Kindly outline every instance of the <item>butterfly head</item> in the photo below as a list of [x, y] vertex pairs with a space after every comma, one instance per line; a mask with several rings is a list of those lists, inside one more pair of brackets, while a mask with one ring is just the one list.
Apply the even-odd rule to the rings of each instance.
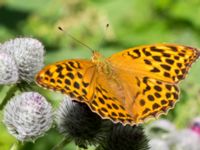
[[104, 59], [102, 55], [98, 52], [97, 51], [93, 51], [92, 58], [91, 57], [93, 63], [94, 62], [96, 64], [97, 64], [101, 63]]

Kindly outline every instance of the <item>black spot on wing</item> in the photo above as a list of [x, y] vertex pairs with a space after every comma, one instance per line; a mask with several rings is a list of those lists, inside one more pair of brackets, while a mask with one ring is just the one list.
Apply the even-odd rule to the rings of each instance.
[[152, 56], [152, 57], [155, 61], [160, 62], [162, 61], [160, 57], [161, 56]]
[[153, 110], [155, 110], [159, 108], [161, 106], [159, 104], [155, 103], [154, 103], [152, 107]]
[[165, 61], [169, 64], [171, 65], [174, 64], [174, 60], [170, 59], [166, 59]]
[[165, 51], [162, 49], [156, 48], [155, 46], [151, 46], [153, 47], [150, 47], [151, 51], [156, 52], [160, 52], [161, 53]]
[[146, 48], [143, 48], [142, 51], [143, 52], [145, 56], [151, 56], [151, 53], [146, 50]]
[[145, 64], [150, 65], [152, 65], [151, 61], [147, 60], [149, 59], [144, 59]]
[[60, 73], [63, 69], [64, 68], [60, 65], [56, 65], [57, 69], [56, 68], [56, 72]]
[[161, 71], [157, 68], [155, 67], [151, 70], [149, 71], [153, 72], [159, 72]]
[[66, 74], [69, 78], [74, 79], [74, 75], [70, 72]]
[[51, 70], [48, 70], [44, 73], [47, 75], [51, 77], [53, 74], [53, 73], [49, 71]]
[[165, 64], [161, 64], [160, 66], [164, 69], [169, 71], [171, 68], [170, 66]]
[[172, 51], [177, 52], [178, 51], [177, 47], [173, 46], [168, 46], [170, 45], [166, 46], [172, 50]]

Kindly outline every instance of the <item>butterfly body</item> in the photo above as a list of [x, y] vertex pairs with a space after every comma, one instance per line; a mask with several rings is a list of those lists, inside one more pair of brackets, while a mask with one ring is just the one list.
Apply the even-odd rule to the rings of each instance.
[[154, 117], [157, 117], [161, 114], [166, 113], [169, 109], [173, 108], [179, 97], [179, 89], [177, 83], [186, 77], [186, 75], [193, 62], [198, 58], [200, 54], [197, 49], [185, 46], [170, 44], [157, 44], [153, 45], [150, 45], [131, 48], [115, 54], [108, 58], [103, 57], [99, 52], [93, 52], [92, 60], [76, 59], [66, 60], [47, 66], [38, 73], [36, 77], [36, 82], [40, 85], [49, 89], [55, 90], [71, 96], [77, 101], [86, 103], [94, 113], [95, 112], [103, 118], [112, 120], [114, 122], [120, 122], [123, 124], [130, 124], [132, 125], [144, 122], [144, 120]]
[[91, 60], [94, 64], [94, 68], [98, 68], [95, 70], [100, 73], [101, 73], [101, 72], [105, 74], [109, 77], [110, 75], [111, 77], [113, 73], [113, 69], [110, 62], [108, 61], [107, 60], [107, 59], [98, 52], [97, 51], [93, 51], [93, 54]]

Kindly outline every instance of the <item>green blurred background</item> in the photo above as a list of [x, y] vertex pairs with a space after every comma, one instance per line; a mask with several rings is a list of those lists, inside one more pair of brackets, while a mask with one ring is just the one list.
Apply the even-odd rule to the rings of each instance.
[[[45, 46], [46, 51], [45, 62], [46, 64], [69, 58], [90, 58], [91, 54], [87, 49], [62, 32], [57, 29], [59, 25], [66, 31], [84, 43], [99, 51], [106, 56], [121, 50], [139, 45], [155, 43], [173, 43], [182, 44], [194, 47], [200, 47], [200, 0], [134, 0], [130, 1], [120, 0], [35, 0], [0, 0], [0, 44], [12, 38], [28, 36], [36, 38], [42, 42]], [[186, 127], [191, 119], [200, 115], [200, 61], [193, 65], [188, 77], [181, 84], [181, 100], [177, 103], [176, 107], [172, 110], [164, 117], [174, 122], [178, 128], [182, 128]], [[43, 137], [39, 139], [34, 143], [24, 143], [21, 149], [38, 150], [49, 150], [58, 143], [63, 138], [54, 127]], [[9, 134], [2, 123], [0, 123], [0, 150], [7, 150], [17, 141]], [[58, 104], [57, 99], [60, 99], [60, 95], [48, 91], [47, 96], [55, 106]], [[8, 87], [5, 87], [0, 93], [0, 103], [4, 96]], [[72, 143], [67, 146], [69, 150], [75, 149], [75, 145]], [[2, 120], [2, 112], [0, 112], [0, 120]], [[108, 28], [105, 26], [109, 24]]]

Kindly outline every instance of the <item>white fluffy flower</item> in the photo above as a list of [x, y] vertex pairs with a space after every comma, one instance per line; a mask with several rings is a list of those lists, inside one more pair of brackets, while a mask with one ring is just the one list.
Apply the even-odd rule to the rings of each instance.
[[44, 134], [47, 130], [49, 130], [52, 124], [52, 108], [51, 106], [46, 100], [43, 96], [35, 92], [26, 92], [14, 97], [9, 101], [5, 107], [4, 112], [4, 119], [3, 121], [7, 128], [10, 134], [11, 134], [21, 141], [33, 141]]
[[167, 144], [167, 143], [160, 139], [155, 139], [157, 138], [150, 140], [149, 144], [150, 150], [170, 150]]
[[28, 82], [32, 82], [34, 79], [35, 74], [40, 70], [41, 70], [43, 66], [44, 56], [44, 48], [41, 42], [36, 39], [30, 38], [18, 38], [11, 40], [7, 41], [0, 46], [0, 49], [10, 54], [15, 58], [19, 71], [20, 79], [24, 80]]
[[179, 131], [175, 132], [169, 137], [171, 141], [169, 144], [171, 148], [172, 147], [176, 150], [200, 150], [200, 144], [199, 146], [200, 140], [200, 139], [199, 135], [192, 131], [193, 130], [187, 129], [186, 129]]
[[17, 82], [19, 78], [19, 76], [17, 66], [15, 61], [13, 57], [5, 52], [4, 51], [0, 51], [0, 84], [12, 84]]
[[174, 125], [169, 121], [164, 119], [160, 119], [158, 120], [157, 120], [153, 122], [146, 127], [146, 132], [149, 137], [154, 138], [159, 138], [166, 139], [167, 136], [170, 136], [168, 135], [176, 131], [176, 129], [175, 125]]

